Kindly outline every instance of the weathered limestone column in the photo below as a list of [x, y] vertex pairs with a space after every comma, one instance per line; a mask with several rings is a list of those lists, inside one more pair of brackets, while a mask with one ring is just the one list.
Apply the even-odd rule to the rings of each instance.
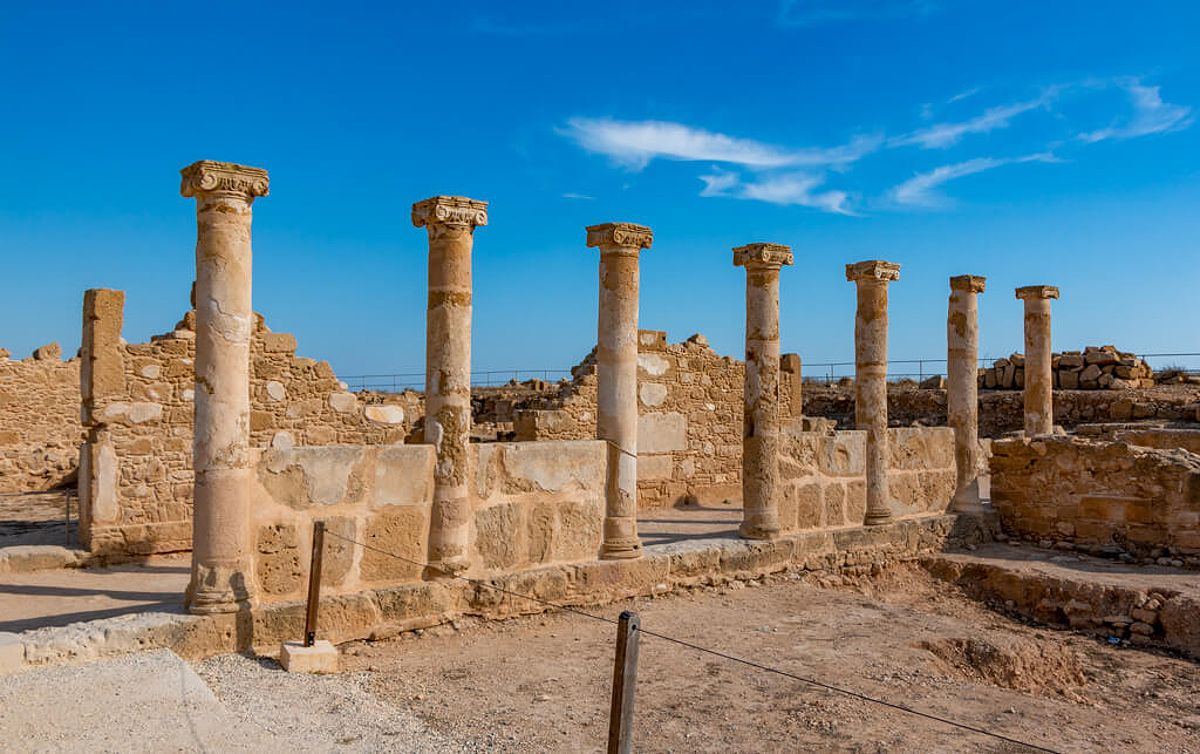
[[642, 555], [642, 547], [637, 530], [638, 346], [639, 252], [652, 246], [653, 234], [648, 227], [627, 223], [608, 223], [587, 227], [587, 247], [600, 247], [597, 360], [598, 398], [597, 438], [607, 441], [606, 509], [601, 557], [607, 559], [636, 558]]
[[948, 423], [955, 433], [956, 489], [952, 506], [954, 510], [964, 512], [981, 510], [978, 470], [980, 458], [978, 439], [978, 307], [977, 294], [985, 291], [986, 277], [964, 275], [950, 278], [950, 290], [947, 331], [948, 364], [947, 373], [948, 390], [947, 401]]
[[888, 315], [888, 283], [899, 279], [900, 265], [880, 260], [869, 260], [845, 266], [847, 280], [855, 282], [857, 289], [857, 305], [855, 325], [856, 390], [856, 427], [867, 430], [865, 463], [866, 479], [866, 525], [884, 524], [891, 520], [888, 479], [887, 335]]
[[250, 458], [250, 342], [254, 321], [251, 299], [252, 277], [251, 225], [253, 200], [268, 193], [269, 178], [266, 170], [229, 163], [199, 161], [182, 170], [181, 194], [197, 199], [195, 396], [193, 453], [194, 501], [192, 573], [186, 601], [192, 613], [232, 612], [248, 606], [254, 592], [251, 568], [250, 493], [254, 472]]
[[781, 244], [757, 243], [733, 249], [733, 265], [746, 268], [746, 329], [742, 467], [743, 519], [739, 532], [744, 539], [774, 539], [781, 533], [777, 495], [779, 472], [780, 337], [779, 332], [779, 277], [782, 266], [794, 263], [791, 248]]
[[81, 545], [90, 550], [96, 542], [93, 536], [95, 526], [116, 523], [119, 514], [117, 495], [118, 461], [106, 423], [98, 418], [109, 403], [125, 394], [125, 377], [121, 336], [123, 321], [124, 291], [108, 289], [90, 289], [85, 291], [83, 300], [80, 373], [81, 421], [87, 434], [81, 447], [78, 480], [79, 515], [78, 536]]
[[426, 367], [424, 441], [437, 449], [429, 545], [430, 562], [440, 570], [428, 575], [435, 576], [461, 572], [469, 567], [469, 535], [472, 514], [469, 495], [469, 439], [471, 420], [472, 245], [474, 228], [487, 225], [487, 203], [463, 197], [435, 196], [412, 205], [413, 226], [426, 228], [429, 238]]
[[1050, 300], [1059, 298], [1059, 288], [1052, 286], [1029, 286], [1016, 289], [1016, 297], [1024, 301], [1025, 373], [1024, 382], [1024, 420], [1026, 436], [1049, 434], [1053, 431], [1053, 381], [1051, 347], [1051, 313]]

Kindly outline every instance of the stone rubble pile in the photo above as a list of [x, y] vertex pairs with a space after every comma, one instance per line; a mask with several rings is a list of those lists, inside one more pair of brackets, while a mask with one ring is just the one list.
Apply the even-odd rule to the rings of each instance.
[[[1053, 388], [1067, 390], [1127, 389], [1154, 386], [1153, 371], [1146, 362], [1134, 354], [1119, 351], [1115, 346], [1107, 345], [1099, 347], [1089, 346], [1083, 352], [1071, 351], [1052, 354]], [[979, 372], [979, 386], [986, 389], [1024, 389], [1025, 359], [1022, 354], [1014, 353], [1009, 357], [996, 360], [991, 368], [982, 368]]]

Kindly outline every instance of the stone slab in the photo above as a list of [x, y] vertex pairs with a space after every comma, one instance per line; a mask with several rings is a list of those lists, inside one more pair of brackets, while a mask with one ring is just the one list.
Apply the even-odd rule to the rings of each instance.
[[318, 640], [310, 647], [306, 647], [300, 642], [291, 641], [282, 643], [280, 654], [280, 663], [284, 669], [290, 672], [305, 673], [333, 674], [338, 672], [338, 653], [336, 647], [327, 640]]
[[18, 634], [7, 632], [0, 632], [0, 676], [17, 672], [23, 669], [25, 652], [23, 642]]

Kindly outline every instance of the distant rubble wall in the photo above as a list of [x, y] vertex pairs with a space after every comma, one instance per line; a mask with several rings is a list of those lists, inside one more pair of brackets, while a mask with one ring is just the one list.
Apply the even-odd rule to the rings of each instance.
[[[669, 345], [664, 331], [639, 331], [638, 384], [639, 425], [638, 444], [638, 509], [669, 506], [683, 501], [716, 503], [741, 500], [741, 465], [744, 363], [716, 353], [702, 335], [694, 335], [683, 342]], [[552, 394], [513, 414], [516, 440], [593, 439], [596, 432], [597, 380], [593, 350], [573, 371], [574, 379]], [[799, 408], [800, 373], [799, 358], [786, 354], [782, 363], [781, 412], [785, 425], [795, 418], [792, 407]]]
[[[80, 465], [81, 543], [96, 553], [146, 554], [191, 549], [192, 453], [195, 342], [194, 312], [189, 312], [173, 331], [139, 344], [127, 344], [121, 339], [124, 299], [122, 291], [99, 289], [85, 293], [81, 378], [82, 418], [87, 436]], [[251, 442], [257, 447], [289, 448], [294, 446], [343, 444], [374, 445], [403, 442], [415, 418], [401, 406], [366, 405], [340, 383], [328, 363], [297, 356], [295, 336], [271, 332], [258, 315], [251, 345]]]
[[0, 348], [0, 493], [42, 491], [73, 482], [79, 458], [79, 444], [82, 434], [79, 412], [79, 357], [61, 361], [61, 349], [56, 342], [35, 349], [31, 356], [22, 360], [12, 360], [9, 351]]
[[[1068, 429], [1096, 422], [1154, 421], [1159, 422], [1194, 423], [1200, 420], [1200, 387], [1188, 385], [1165, 385], [1146, 389], [1111, 391], [1054, 390], [1054, 422]], [[919, 389], [915, 385], [891, 384], [888, 393], [889, 424], [893, 426], [941, 426], [946, 424], [946, 391], [942, 389]], [[996, 390], [979, 392], [979, 433], [985, 437], [996, 437], [1023, 429], [1023, 394], [1019, 391]], [[849, 385], [809, 383], [804, 384], [804, 412], [806, 416], [832, 419], [843, 429], [854, 428], [854, 389], [851, 381]]]
[[1177, 560], [1174, 564], [1200, 566], [1200, 455], [1180, 449], [1163, 450], [1134, 445], [1120, 440], [1096, 440], [1064, 436], [1015, 438], [993, 441], [990, 465], [992, 500], [1007, 533], [1039, 541], [1046, 546], [1055, 545], [1135, 558]]
[[[1151, 386], [1155, 385], [1153, 371], [1147, 363], [1135, 354], [1119, 351], [1114, 345], [1090, 346], [1083, 351], [1068, 351], [1052, 354], [1053, 387], [1068, 390], [1126, 389]], [[992, 367], [979, 370], [979, 387], [987, 389], [1018, 390], [1024, 388], [1024, 355], [1015, 353], [1008, 357], [996, 360]]]

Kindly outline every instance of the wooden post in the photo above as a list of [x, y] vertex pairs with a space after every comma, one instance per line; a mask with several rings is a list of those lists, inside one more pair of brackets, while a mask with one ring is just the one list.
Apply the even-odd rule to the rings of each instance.
[[304, 636], [304, 647], [313, 647], [317, 625], [321, 577], [323, 546], [325, 527], [325, 521], [314, 521], [312, 552], [310, 562], [309, 586], [308, 590]]
[[609, 754], [632, 754], [632, 736], [639, 640], [640, 619], [637, 613], [624, 610], [619, 617], [610, 714], [610, 723], [607, 750]]

